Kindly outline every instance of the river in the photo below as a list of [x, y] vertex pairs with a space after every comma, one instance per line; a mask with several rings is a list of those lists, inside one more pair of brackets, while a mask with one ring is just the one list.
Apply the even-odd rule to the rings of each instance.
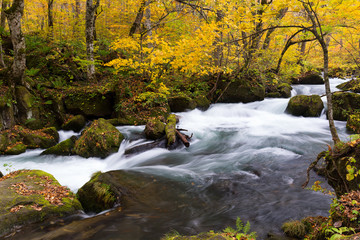
[[[184, 234], [193, 234], [210, 230], [220, 230], [230, 225], [234, 226], [237, 217], [250, 222], [253, 231], [257, 231], [260, 239], [264, 239], [268, 232], [278, 233], [283, 222], [309, 216], [328, 215], [331, 197], [301, 187], [306, 178], [306, 169], [320, 151], [327, 150], [327, 144], [331, 144], [331, 137], [325, 114], [318, 118], [295, 117], [284, 113], [289, 99], [264, 99], [266, 100], [245, 104], [214, 104], [206, 111], [195, 110], [178, 114], [180, 118], [179, 127], [188, 130], [188, 134], [193, 134], [191, 146], [171, 151], [164, 149], [155, 149], [133, 156], [124, 156], [125, 149], [146, 142], [142, 137], [143, 126], [123, 126], [118, 128], [126, 137], [118, 152], [105, 159], [92, 158], [86, 159], [75, 156], [64, 157], [40, 156], [41, 150], [32, 150], [17, 156], [4, 156], [0, 158], [2, 173], [8, 172], [2, 164], [9, 164], [11, 170], [24, 169], [41, 169], [54, 175], [62, 185], [66, 185], [75, 192], [88, 181], [94, 172], [123, 169], [144, 172], [188, 184], [188, 190], [197, 196], [192, 199], [201, 199], [202, 205], [190, 205], [187, 211], [173, 211], [153, 217], [141, 217], [121, 216], [112, 218], [111, 223], [107, 222], [108, 226], [100, 229], [97, 234], [85, 239], [158, 239], [172, 228]], [[324, 94], [324, 85], [296, 85], [292, 91], [292, 95], [301, 94]], [[348, 140], [345, 123], [335, 121], [341, 140]], [[59, 131], [62, 140], [73, 136], [73, 132]], [[331, 79], [332, 91], [336, 90], [336, 86], [345, 80]], [[320, 178], [313, 174], [311, 183]], [[38, 230], [37, 237], [42, 232]]]

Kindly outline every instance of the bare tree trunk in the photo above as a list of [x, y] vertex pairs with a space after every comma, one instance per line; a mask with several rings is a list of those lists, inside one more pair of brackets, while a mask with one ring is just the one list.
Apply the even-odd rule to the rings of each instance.
[[95, 73], [94, 54], [94, 42], [95, 20], [95, 15], [96, 11], [100, 4], [100, 0], [96, 0], [95, 5], [93, 1], [94, 0], [87, 0], [86, 3], [86, 34], [87, 56], [88, 65], [87, 70], [87, 77], [89, 81], [91, 81], [95, 79]]
[[22, 34], [21, 21], [24, 10], [24, 0], [14, 0], [13, 3], [9, 9], [5, 10], [6, 16], [7, 17], [10, 31], [10, 34], [14, 50], [14, 58], [11, 71], [11, 86], [15, 88], [15, 85], [25, 85], [23, 80], [26, 67], [26, 52], [25, 39], [23, 33]]
[[48, 26], [51, 32], [53, 27], [54, 26], [53, 19], [53, 6], [54, 0], [48, 0]]
[[[145, 18], [145, 22], [144, 24], [148, 38], [151, 39], [153, 35], [152, 27], [151, 16], [151, 11], [149, 5], [149, 1], [146, 2]], [[153, 46], [153, 44], [149, 43], [148, 46], [150, 48], [154, 47]]]
[[80, 0], [76, 0], [75, 3], [74, 17], [75, 19], [73, 30], [73, 35], [76, 36], [77, 36], [77, 35], [79, 28], [78, 29], [80, 22]]

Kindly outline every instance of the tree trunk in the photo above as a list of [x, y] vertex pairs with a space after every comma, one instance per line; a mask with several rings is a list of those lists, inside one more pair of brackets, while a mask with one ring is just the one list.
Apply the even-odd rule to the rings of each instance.
[[25, 85], [23, 80], [26, 66], [26, 52], [25, 39], [23, 33], [22, 34], [21, 21], [24, 10], [24, 0], [14, 0], [12, 5], [9, 9], [5, 10], [6, 16], [7, 17], [10, 31], [10, 34], [14, 50], [14, 58], [11, 70], [11, 86], [15, 88], [15, 85]]
[[89, 81], [91, 81], [95, 79], [95, 73], [94, 54], [94, 42], [95, 20], [95, 13], [100, 4], [100, 0], [96, 0], [95, 5], [94, 4], [93, 0], [87, 0], [86, 3], [86, 35], [87, 57], [88, 64], [87, 69], [87, 77]]
[[48, 26], [51, 32], [52, 30], [52, 29], [54, 25], [53, 20], [53, 4], [54, 0], [48, 0]]
[[[145, 27], [148, 38], [148, 40], [151, 39], [153, 34], [152, 29], [151, 15], [151, 11], [149, 5], [149, 1], [146, 2], [145, 18], [145, 22], [144, 27]], [[152, 48], [153, 46], [153, 44], [149, 42], [148, 44], [148, 48]]]
[[144, 14], [144, 10], [146, 6], [146, 0], [142, 0], [141, 4], [136, 17], [134, 22], [133, 23], [129, 33], [129, 36], [132, 37], [140, 28], [142, 19], [143, 19]]
[[[2, 0], [1, 15], [0, 25], [1, 29], [5, 29], [6, 21], [6, 17], [5, 10], [8, 6], [8, 0]], [[0, 62], [1, 66], [5, 68], [6, 66], [5, 62], [4, 61], [4, 55], [2, 43], [2, 39], [0, 39]]]
[[76, 0], [75, 2], [75, 6], [74, 15], [75, 20], [73, 28], [73, 35], [76, 36], [77, 36], [77, 34], [79, 29], [80, 19], [80, 0]]

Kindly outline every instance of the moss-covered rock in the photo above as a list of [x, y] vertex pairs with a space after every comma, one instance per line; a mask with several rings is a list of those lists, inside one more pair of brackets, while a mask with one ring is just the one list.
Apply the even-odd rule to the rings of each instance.
[[174, 96], [168, 97], [168, 103], [170, 107], [171, 112], [183, 112], [187, 110], [191, 110], [195, 109], [196, 105], [195, 101], [189, 97], [184, 95], [178, 95]]
[[177, 120], [175, 115], [173, 114], [171, 114], [167, 119], [167, 123], [165, 129], [165, 131], [167, 139], [167, 143], [169, 147], [175, 143], [176, 141], [176, 126]]
[[194, 99], [194, 100], [196, 104], [196, 108], [201, 110], [203, 111], [207, 110], [210, 106], [211, 102], [206, 96], [202, 95], [198, 96]]
[[155, 140], [160, 138], [164, 136], [165, 134], [165, 124], [158, 119], [150, 119], [146, 124], [144, 132], [147, 139], [150, 139]]
[[5, 134], [1, 134], [0, 132], [0, 153], [5, 151], [8, 145], [8, 143], [7, 136]]
[[6, 150], [4, 152], [5, 155], [17, 155], [21, 154], [25, 152], [27, 148], [27, 146], [21, 142], [18, 142], [14, 144], [8, 146]]
[[0, 179], [0, 187], [1, 191], [0, 200], [0, 236], [8, 233], [13, 230], [18, 226], [38, 222], [44, 221], [52, 217], [64, 217], [73, 214], [82, 208], [80, 203], [70, 191], [66, 188], [61, 186], [52, 175], [38, 170], [24, 170], [22, 171], [17, 171], [9, 174]]
[[266, 97], [273, 98], [287, 98], [291, 97], [291, 93], [292, 87], [287, 83], [282, 83], [278, 85], [277, 85], [273, 88], [267, 88], [266, 95]]
[[33, 129], [39, 129], [44, 127], [44, 125], [40, 119], [40, 111], [35, 101], [35, 96], [30, 93], [25, 87], [21, 86], [17, 86], [15, 90], [16, 97], [17, 103], [16, 105], [19, 111], [18, 112], [18, 119], [22, 124], [27, 125], [28, 128]]
[[115, 94], [112, 92], [108, 92], [104, 94], [100, 93], [95, 90], [91, 92], [84, 92], [79, 90], [79, 91], [68, 93], [64, 98], [65, 107], [68, 112], [75, 115], [79, 114], [84, 116], [88, 118], [92, 118], [107, 117], [111, 116], [113, 112]]
[[76, 132], [78, 132], [85, 127], [86, 123], [86, 120], [84, 116], [80, 115], [77, 115], [72, 117], [62, 125], [62, 129], [65, 130], [72, 130]]
[[337, 86], [337, 88], [338, 88], [344, 91], [351, 91], [356, 93], [360, 93], [360, 79], [356, 78], [358, 79], [353, 79], [349, 81], [343, 83]]
[[22, 138], [23, 143], [29, 148], [45, 148], [43, 149], [49, 148], [56, 145], [58, 143], [59, 139], [59, 135], [55, 127], [46, 128], [39, 130], [32, 130], [20, 127], [19, 129], [19, 133]]
[[324, 84], [324, 80], [323, 79], [320, 75], [320, 74], [316, 72], [310, 71], [311, 72], [307, 72], [301, 75], [298, 79], [294, 79], [292, 83], [295, 84]]
[[101, 119], [96, 120], [87, 128], [83, 131], [81, 137], [76, 141], [74, 150], [77, 155], [87, 158], [92, 157], [97, 157], [104, 158], [108, 156], [113, 153], [117, 152], [122, 141], [124, 137], [113, 125], [104, 119], [100, 118]]
[[316, 95], [312, 95], [308, 96], [304, 95], [298, 95], [291, 98], [285, 111], [295, 116], [313, 117], [317, 117], [320, 116], [324, 106], [320, 96]]
[[40, 154], [42, 155], [49, 155], [68, 156], [73, 155], [75, 144], [78, 138], [76, 136], [72, 136], [72, 137], [66, 140], [61, 142], [54, 146], [47, 149]]
[[332, 94], [333, 106], [333, 115], [335, 120], [345, 121], [347, 120], [349, 115], [353, 113], [356, 109], [360, 109], [360, 95], [355, 93], [345, 92], [336, 92]]
[[7, 89], [3, 91], [5, 92], [0, 92], [0, 130], [8, 129], [14, 126], [15, 126], [15, 117], [13, 104], [13, 99], [8, 89]]
[[245, 77], [241, 77], [219, 83], [219, 88], [221, 91], [217, 102], [224, 103], [237, 103], [241, 102], [245, 103], [264, 100], [265, 96], [265, 87], [261, 80], [247, 76], [243, 76]]

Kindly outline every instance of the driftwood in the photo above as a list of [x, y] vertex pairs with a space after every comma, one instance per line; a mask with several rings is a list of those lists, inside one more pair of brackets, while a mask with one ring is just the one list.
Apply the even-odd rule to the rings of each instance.
[[187, 148], [188, 146], [189, 148], [190, 144], [186, 136], [187, 135], [182, 134], [179, 130], [176, 130], [176, 133], [179, 138]]

